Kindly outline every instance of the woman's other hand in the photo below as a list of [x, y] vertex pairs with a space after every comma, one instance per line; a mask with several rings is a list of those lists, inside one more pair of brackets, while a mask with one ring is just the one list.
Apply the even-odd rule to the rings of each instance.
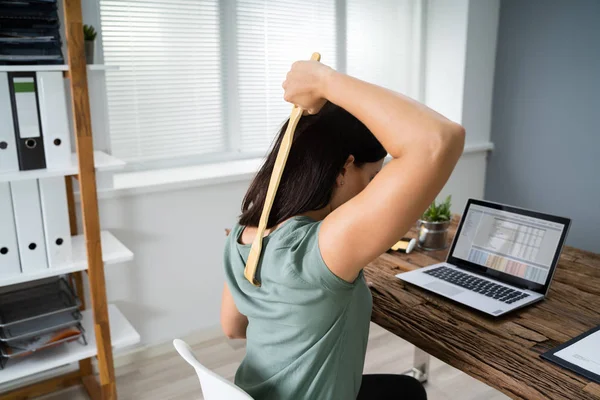
[[298, 61], [293, 64], [282, 85], [284, 89], [284, 99], [289, 102], [298, 106], [310, 114], [317, 114], [327, 101], [326, 97], [327, 85], [329, 78], [335, 71], [329, 67], [317, 61]]

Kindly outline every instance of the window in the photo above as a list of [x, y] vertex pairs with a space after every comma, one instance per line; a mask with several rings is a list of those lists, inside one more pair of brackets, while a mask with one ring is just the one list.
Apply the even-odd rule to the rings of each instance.
[[243, 152], [264, 152], [271, 142], [277, 129], [289, 114], [292, 108], [290, 104], [282, 100], [283, 91], [281, 85], [292, 63], [297, 60], [310, 58], [311, 54], [318, 49], [323, 57], [322, 61], [336, 68], [336, 16], [334, 0], [314, 0], [308, 1], [286, 0], [237, 0], [237, 27], [236, 31], [238, 92], [239, 98], [239, 129], [240, 135], [239, 150]]
[[308, 59], [313, 51], [320, 51], [323, 62], [337, 69], [390, 88], [414, 95], [415, 62], [411, 61], [418, 57], [420, 44], [418, 39], [420, 0], [236, 0], [99, 0], [105, 64], [119, 66], [119, 71], [106, 71], [106, 88], [111, 148], [114, 155], [131, 163], [146, 166], [186, 164], [264, 155], [279, 128], [290, 112], [291, 106], [283, 100], [282, 82], [292, 62], [299, 59]]
[[119, 71], [106, 71], [106, 88], [111, 149], [115, 156], [131, 162], [136, 162], [223, 152], [227, 146], [224, 130], [222, 52], [220, 40], [220, 18], [218, 1], [206, 0], [179, 1], [101, 0], [100, 10], [105, 64], [119, 66]]

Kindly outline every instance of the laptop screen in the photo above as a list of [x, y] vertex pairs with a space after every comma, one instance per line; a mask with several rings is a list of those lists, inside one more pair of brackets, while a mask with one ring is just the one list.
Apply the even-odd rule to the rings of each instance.
[[468, 205], [459, 231], [452, 250], [451, 256], [496, 271], [516, 277], [534, 284], [533, 286], [545, 286], [552, 273], [562, 245], [568, 224], [555, 221], [563, 218], [547, 216], [543, 214], [496, 205], [470, 201]]

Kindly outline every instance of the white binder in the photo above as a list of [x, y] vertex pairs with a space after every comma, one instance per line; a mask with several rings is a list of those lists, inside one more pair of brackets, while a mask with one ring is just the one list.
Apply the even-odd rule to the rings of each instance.
[[71, 161], [71, 149], [66, 100], [64, 85], [64, 79], [60, 71], [48, 71], [46, 72], [37, 72], [36, 76], [42, 128], [44, 133], [43, 137], [46, 165], [48, 169], [52, 169], [64, 167], [70, 165]]
[[19, 171], [19, 167], [17, 154], [11, 102], [7, 73], [5, 72], [0, 72], [0, 172]]
[[48, 268], [45, 240], [44, 237], [40, 199], [37, 180], [24, 180], [10, 183], [13, 207], [17, 236], [22, 273], [29, 273], [39, 271]]
[[66, 192], [65, 178], [62, 176], [58, 177], [45, 178], [39, 180], [39, 189], [44, 229], [48, 262], [50, 268], [55, 268], [63, 266], [71, 261], [72, 251], [68, 207]]
[[14, 276], [21, 272], [15, 225], [14, 220], [12, 203], [9, 184], [6, 182], [0, 182], [0, 268], [0, 277]]

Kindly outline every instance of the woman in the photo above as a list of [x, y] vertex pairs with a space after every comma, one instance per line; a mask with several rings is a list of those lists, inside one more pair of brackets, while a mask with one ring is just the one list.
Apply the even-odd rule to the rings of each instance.
[[[462, 152], [464, 141], [464, 129], [423, 105], [404, 96], [337, 72], [316, 61], [300, 61], [293, 65], [283, 85], [285, 100], [301, 107], [310, 114], [301, 119], [270, 216], [257, 276], [262, 285], [256, 288], [244, 278], [244, 267], [257, 227], [277, 152], [286, 127], [282, 128], [274, 147], [250, 187], [243, 202], [242, 216], [228, 238], [225, 251], [226, 282], [222, 299], [221, 322], [224, 331], [229, 338], [247, 338], [247, 353], [236, 374], [235, 383], [256, 399], [348, 399], [363, 398], [426, 399], [425, 391], [416, 380], [402, 376], [362, 376], [371, 313], [372, 299], [361, 270], [403, 236], [436, 196], [446, 182]], [[383, 159], [388, 152], [392, 159], [382, 170]]]

